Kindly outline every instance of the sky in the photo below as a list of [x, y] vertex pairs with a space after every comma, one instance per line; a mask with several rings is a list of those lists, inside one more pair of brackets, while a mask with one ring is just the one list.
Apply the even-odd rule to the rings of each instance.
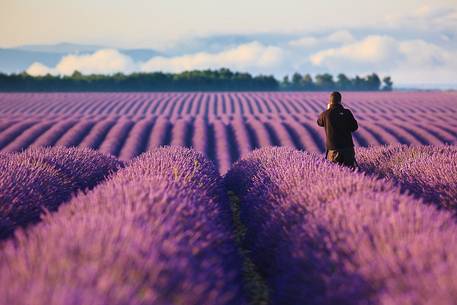
[[[233, 0], [229, 1], [213, 0], [148, 0], [80, 0], [76, 1], [42, 0], [0, 0], [0, 47], [5, 48], [31, 44], [51, 44], [65, 42], [101, 45], [104, 49], [88, 55], [69, 54], [54, 67], [48, 67], [38, 62], [29, 67], [28, 72], [38, 74], [48, 73], [67, 74], [76, 69], [88, 73], [105, 73], [160, 70], [176, 72], [196, 68], [217, 68], [222, 65], [233, 69], [257, 73], [270, 73], [278, 76], [287, 73], [297, 72], [313, 74], [327, 72], [335, 74], [342, 72], [352, 75], [374, 72], [390, 75], [400, 83], [457, 83], [457, 0], [387, 0], [381, 1], [353, 0], [349, 1], [335, 0], [308, 1], [304, 0]], [[146, 61], [138, 62], [119, 51], [126, 48], [152, 48], [162, 52], [164, 56], [155, 56]]]

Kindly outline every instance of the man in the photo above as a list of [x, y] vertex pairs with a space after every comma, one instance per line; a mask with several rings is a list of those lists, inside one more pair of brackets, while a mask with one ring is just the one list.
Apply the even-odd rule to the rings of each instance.
[[342, 98], [340, 92], [332, 92], [330, 96], [330, 100], [326, 111], [321, 113], [317, 121], [318, 125], [325, 128], [326, 138], [326, 158], [335, 163], [355, 168], [356, 164], [354, 146], [352, 138], [352, 133], [358, 129], [358, 124], [350, 110], [344, 108], [341, 103]]

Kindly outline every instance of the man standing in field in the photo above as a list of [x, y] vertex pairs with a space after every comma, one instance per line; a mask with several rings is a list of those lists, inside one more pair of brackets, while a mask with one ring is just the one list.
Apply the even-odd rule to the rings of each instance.
[[325, 128], [326, 138], [326, 158], [330, 161], [339, 164], [355, 168], [356, 164], [354, 146], [352, 138], [352, 133], [358, 129], [358, 124], [351, 111], [343, 107], [341, 103], [342, 97], [339, 92], [332, 92], [330, 98], [327, 110], [321, 113], [317, 121], [318, 125]]

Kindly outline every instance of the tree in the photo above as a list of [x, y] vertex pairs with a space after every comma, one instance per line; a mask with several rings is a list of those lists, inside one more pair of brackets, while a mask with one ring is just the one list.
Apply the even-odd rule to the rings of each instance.
[[339, 75], [338, 73], [336, 85], [339, 90], [350, 90], [351, 88], [351, 81], [345, 74], [341, 73]]
[[83, 74], [80, 71], [76, 70], [72, 73], [71, 78], [76, 79], [81, 79], [83, 78]]
[[292, 77], [292, 86], [294, 90], [300, 90], [302, 88], [303, 78], [301, 74], [296, 72], [295, 72]]
[[330, 74], [326, 73], [324, 74], [320, 74], [316, 75], [315, 80], [316, 86], [319, 88], [317, 89], [326, 90], [332, 90], [335, 88], [335, 84], [333, 78], [334, 77]]
[[357, 75], [356, 74], [355, 78], [351, 79], [351, 90], [358, 91], [362, 91], [366, 90], [365, 86], [365, 82], [363, 78], [362, 78]]
[[286, 74], [283, 78], [282, 84], [285, 89], [289, 89], [290, 85], [289, 76], [287, 75]]
[[314, 83], [312, 78], [310, 74], [305, 74], [303, 77], [303, 89], [306, 90], [314, 90]]
[[383, 78], [383, 81], [384, 85], [382, 89], [384, 91], [392, 91], [393, 85], [393, 83], [390, 76], [387, 76]]
[[367, 76], [366, 79], [366, 89], [372, 91], [377, 91], [379, 90], [381, 85], [381, 81], [377, 74], [376, 73], [372, 73], [372, 74]]

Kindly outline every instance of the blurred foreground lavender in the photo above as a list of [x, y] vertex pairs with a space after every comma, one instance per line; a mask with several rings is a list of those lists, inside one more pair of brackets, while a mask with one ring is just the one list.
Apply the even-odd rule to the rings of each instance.
[[245, 244], [251, 251], [251, 257], [269, 283], [273, 304], [411, 304], [454, 304], [457, 297], [457, 285], [454, 280], [457, 276], [457, 226], [450, 213], [440, 211], [400, 192], [393, 184], [351, 171], [329, 163], [316, 156], [287, 148], [268, 148], [255, 151], [243, 160], [237, 162], [225, 178], [226, 185], [239, 197], [242, 219], [247, 229]]
[[[246, 298], [258, 304], [286, 305], [291, 304], [441, 304], [454, 304], [457, 297], [457, 225], [451, 213], [440, 210], [402, 192], [392, 181], [425, 200], [449, 207], [455, 206], [455, 147], [395, 147], [359, 149], [359, 162], [365, 171], [387, 177], [391, 181], [353, 172], [327, 162], [318, 156], [288, 148], [265, 148], [249, 154], [234, 165], [222, 181], [216, 167], [201, 154], [183, 147], [166, 147], [152, 150], [135, 159], [104, 184], [85, 194], [80, 194], [56, 213], [46, 215], [41, 223], [24, 231], [18, 229], [16, 238], [0, 243], [0, 304], [16, 305], [67, 304], [134, 304], [193, 305], [246, 304]], [[78, 190], [92, 187], [122, 165], [116, 159], [89, 150], [57, 148], [53, 149], [36, 148], [19, 154], [0, 154], [0, 220], [2, 232], [12, 232], [15, 226], [39, 219], [43, 207], [52, 210]], [[246, 297], [242, 288], [243, 282], [250, 296]], [[230, 160], [219, 159], [227, 167]], [[227, 193], [232, 201], [230, 211]]]
[[406, 190], [430, 203], [434, 203], [438, 206], [457, 211], [457, 146], [418, 146], [396, 145], [365, 148], [358, 148], [357, 153], [358, 161], [362, 170], [371, 174], [375, 174], [399, 184], [402, 189]]
[[245, 304], [241, 286], [241, 262], [230, 229], [230, 217], [222, 182], [214, 165], [200, 154], [186, 148], [171, 147], [154, 150], [142, 155], [110, 180], [86, 195], [79, 196], [53, 214], [49, 215], [37, 226], [29, 230], [27, 235], [17, 234], [16, 240], [5, 243], [0, 253], [0, 304], [18, 305], [89, 304], [180, 304], [184, 305]]
[[30, 223], [38, 221], [45, 209], [52, 211], [57, 209], [60, 204], [70, 199], [71, 195], [78, 191], [92, 188], [98, 183], [103, 180], [111, 173], [119, 169], [122, 164], [117, 159], [89, 149], [82, 149], [59, 147], [52, 148], [31, 148], [21, 153], [15, 154], [1, 154], [0, 159], [0, 239], [10, 236], [18, 226], [24, 226]]

